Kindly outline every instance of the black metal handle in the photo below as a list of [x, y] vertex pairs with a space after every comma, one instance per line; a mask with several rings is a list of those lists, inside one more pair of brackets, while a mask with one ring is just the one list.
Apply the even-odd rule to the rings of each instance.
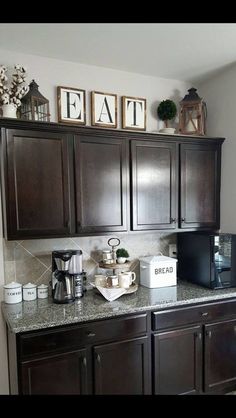
[[181, 222], [185, 222], [186, 218], [182, 217], [181, 220]]
[[97, 354], [97, 362], [100, 363], [101, 363], [101, 358], [99, 354]]
[[201, 316], [204, 317], [208, 316], [209, 313], [207, 312], [201, 312]]
[[85, 356], [83, 359], [83, 364], [86, 369], [87, 366], [87, 360]]
[[197, 339], [201, 340], [202, 336], [201, 332], [195, 332], [194, 336], [195, 334], [195, 338], [199, 338]]
[[88, 333], [87, 336], [89, 337], [93, 337], [97, 334], [93, 333]]
[[170, 223], [176, 223], [176, 218], [170, 218]]
[[211, 331], [206, 331], [206, 337], [207, 335], [210, 339], [212, 335]]

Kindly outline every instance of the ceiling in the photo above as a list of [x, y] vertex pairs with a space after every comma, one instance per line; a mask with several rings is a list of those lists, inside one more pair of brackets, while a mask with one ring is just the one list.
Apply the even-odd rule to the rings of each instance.
[[223, 68], [236, 62], [236, 23], [230, 23], [110, 23], [27, 23], [0, 23], [0, 48], [25, 53], [104, 67], [154, 76], [189, 81], [202, 81]]

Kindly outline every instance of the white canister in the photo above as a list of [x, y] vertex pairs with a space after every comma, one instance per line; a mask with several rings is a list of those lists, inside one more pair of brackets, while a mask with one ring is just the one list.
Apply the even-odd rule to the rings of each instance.
[[48, 285], [42, 284], [37, 287], [37, 295], [39, 299], [44, 299], [48, 298]]
[[27, 283], [27, 284], [23, 286], [23, 300], [26, 301], [31, 301], [36, 299], [37, 297], [37, 293], [36, 291], [37, 287], [36, 285], [31, 283]]
[[16, 282], [12, 282], [4, 286], [4, 299], [5, 303], [11, 304], [18, 303], [22, 301], [22, 284]]

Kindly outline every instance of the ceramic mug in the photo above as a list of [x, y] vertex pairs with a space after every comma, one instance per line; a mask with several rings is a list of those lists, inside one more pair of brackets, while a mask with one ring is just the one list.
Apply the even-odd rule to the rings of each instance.
[[118, 286], [118, 279], [117, 275], [111, 275], [107, 277], [107, 287], [113, 287]]
[[105, 275], [95, 275], [94, 278], [96, 287], [97, 286], [102, 286], [100, 287], [106, 286], [106, 282], [107, 278]]
[[136, 275], [135, 272], [123, 272], [118, 275], [119, 281], [119, 287], [124, 288], [129, 288], [135, 280], [136, 279]]

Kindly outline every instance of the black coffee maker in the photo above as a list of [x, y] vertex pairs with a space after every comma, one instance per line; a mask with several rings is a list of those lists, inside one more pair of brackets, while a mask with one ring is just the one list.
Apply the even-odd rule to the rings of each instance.
[[73, 302], [75, 299], [75, 272], [80, 273], [82, 272], [82, 250], [64, 250], [62, 251], [52, 251], [52, 297], [54, 302], [60, 304]]

